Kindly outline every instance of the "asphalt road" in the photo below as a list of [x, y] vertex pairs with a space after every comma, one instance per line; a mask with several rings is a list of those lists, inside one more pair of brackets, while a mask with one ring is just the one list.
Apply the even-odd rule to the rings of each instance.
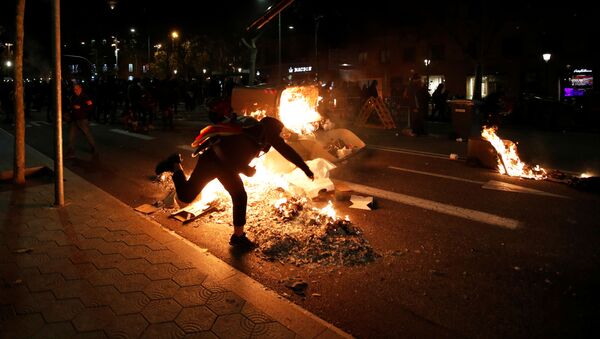
[[[337, 182], [343, 181], [361, 194], [375, 196], [376, 208], [371, 211], [351, 209], [345, 201], [335, 201], [337, 212], [345, 214], [359, 227], [381, 258], [370, 264], [351, 267], [314, 267], [310, 269], [265, 261], [252, 253], [241, 255], [232, 251], [227, 243], [231, 229], [217, 224], [186, 226], [164, 215], [152, 216], [159, 222], [303, 307], [357, 337], [473, 337], [482, 338], [527, 337], [591, 337], [600, 334], [596, 319], [600, 296], [600, 232], [596, 224], [600, 216], [598, 195], [580, 192], [560, 183], [509, 178], [488, 169], [471, 167], [462, 161], [403, 151], [366, 149], [332, 171], [331, 176]], [[84, 139], [80, 137], [77, 159], [64, 161], [67, 167], [132, 207], [157, 201], [167, 194], [152, 180], [155, 163], [174, 151], [186, 152], [178, 146], [189, 144], [201, 126], [180, 123], [174, 131], [153, 131], [146, 137], [124, 133], [121, 126], [93, 125], [92, 129], [100, 154], [96, 159], [88, 154]], [[53, 137], [52, 128], [47, 122], [28, 123], [26, 138], [29, 145], [52, 157]], [[283, 282], [291, 277], [299, 277], [309, 283], [307, 297], [296, 296]], [[512, 184], [511, 191], [497, 190], [498, 182]], [[193, 159], [185, 159], [186, 168], [193, 166]], [[520, 187], [529, 192], [513, 192]]]

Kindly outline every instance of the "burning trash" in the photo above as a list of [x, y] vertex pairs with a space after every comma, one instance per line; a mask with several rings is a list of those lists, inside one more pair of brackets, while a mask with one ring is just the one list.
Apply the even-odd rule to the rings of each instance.
[[488, 127], [484, 126], [481, 136], [493, 146], [497, 154], [498, 169], [501, 174], [505, 174], [512, 176], [540, 180], [546, 179], [547, 173], [545, 169], [539, 167], [539, 165], [532, 167], [526, 164], [521, 161], [517, 151], [517, 145], [509, 140], [502, 140], [496, 135], [497, 128], [496, 126]]
[[[318, 93], [312, 86], [287, 88], [280, 94], [278, 118], [285, 126], [283, 136], [302, 157], [314, 175], [313, 181], [273, 149], [258, 156], [250, 165], [256, 171], [252, 176], [241, 176], [248, 198], [246, 231], [258, 245], [257, 252], [264, 259], [291, 263], [298, 266], [311, 264], [328, 265], [352, 265], [368, 263], [380, 257], [363, 237], [362, 231], [346, 217], [338, 217], [331, 201], [325, 206], [316, 206], [320, 203], [313, 200], [323, 191], [333, 191], [334, 186], [329, 177], [329, 171], [336, 167], [332, 162], [364, 147], [364, 143], [350, 131], [341, 129], [324, 131], [322, 117], [315, 111], [318, 101]], [[185, 211], [193, 211], [195, 206], [202, 206], [193, 218], [186, 216], [186, 223], [211, 223], [231, 225], [231, 199], [219, 181], [213, 180], [202, 191], [195, 201]], [[239, 112], [249, 116], [270, 116], [269, 105], [260, 106], [253, 103], [251, 111]], [[323, 145], [328, 143], [334, 146], [327, 150]], [[173, 186], [160, 181], [163, 187], [168, 188]], [[210, 213], [205, 213], [205, 206], [210, 206]], [[167, 176], [164, 181], [172, 180]]]

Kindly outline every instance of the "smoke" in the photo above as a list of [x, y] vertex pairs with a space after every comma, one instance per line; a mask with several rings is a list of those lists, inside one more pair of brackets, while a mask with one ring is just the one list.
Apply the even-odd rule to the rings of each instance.
[[47, 42], [41, 42], [33, 37], [29, 38], [26, 35], [25, 39], [24, 50], [24, 77], [34, 77], [47, 76], [51, 74], [53, 67], [52, 55], [51, 53], [52, 49]]

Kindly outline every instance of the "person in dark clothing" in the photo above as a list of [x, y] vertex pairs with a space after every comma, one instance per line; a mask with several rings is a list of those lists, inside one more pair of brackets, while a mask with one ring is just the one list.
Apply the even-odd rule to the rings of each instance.
[[405, 90], [403, 96], [410, 111], [410, 119], [411, 135], [415, 136], [425, 134], [425, 122], [424, 122], [428, 108], [429, 94], [419, 74], [414, 74], [411, 81]]
[[448, 98], [448, 92], [445, 88], [445, 83], [440, 83], [435, 90], [432, 95], [432, 105], [433, 107], [431, 117], [432, 115], [432, 119], [442, 121], [446, 120], [448, 110], [448, 106], [447, 102]]
[[250, 176], [254, 174], [254, 169], [249, 166], [250, 162], [262, 152], [267, 153], [271, 146], [289, 161], [301, 169], [310, 179], [314, 179], [314, 174], [296, 151], [284, 141], [280, 134], [285, 126], [278, 120], [271, 117], [266, 117], [248, 127], [238, 127], [239, 133], [235, 133], [217, 136], [218, 140], [212, 142], [210, 147], [201, 152], [197, 160], [194, 170], [188, 179], [183, 171], [181, 154], [175, 153], [158, 164], [155, 169], [156, 176], [166, 172], [173, 172], [172, 178], [175, 185], [177, 196], [182, 202], [191, 203], [208, 183], [217, 178], [228, 192], [232, 200], [233, 208], [233, 220], [234, 232], [230, 239], [230, 245], [245, 248], [253, 248], [257, 245], [245, 236], [244, 227], [246, 220], [247, 194], [240, 177], [240, 173]]
[[367, 89], [367, 98], [371, 97], [376, 98], [378, 98], [379, 94], [378, 95], [378, 90], [377, 85], [378, 87], [378, 82], [377, 80], [373, 80]]
[[73, 94], [69, 99], [68, 115], [69, 125], [69, 136], [67, 152], [67, 158], [70, 158], [74, 157], [76, 136], [77, 130], [81, 131], [86, 138], [90, 146], [92, 154], [96, 154], [96, 148], [94, 140], [89, 128], [89, 122], [88, 117], [93, 107], [92, 100], [87, 95], [83, 93], [83, 90], [80, 84], [75, 84], [73, 87]]

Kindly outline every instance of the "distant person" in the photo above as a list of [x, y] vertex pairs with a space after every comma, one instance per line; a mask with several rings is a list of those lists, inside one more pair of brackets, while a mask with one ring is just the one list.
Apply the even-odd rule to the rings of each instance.
[[90, 147], [91, 154], [97, 154], [97, 152], [94, 140], [89, 128], [89, 115], [93, 107], [93, 102], [83, 91], [81, 84], [75, 84], [72, 90], [73, 92], [68, 101], [68, 110], [69, 132], [68, 146], [66, 156], [68, 158], [73, 158], [75, 155], [75, 147], [77, 130], [83, 133]]
[[374, 97], [372, 98], [377, 98], [379, 97], [378, 90], [377, 85], [378, 87], [378, 82], [377, 80], [373, 80], [370, 84], [367, 89], [367, 98]]
[[427, 92], [427, 88], [424, 84], [419, 74], [415, 73], [410, 82], [403, 93], [403, 97], [409, 108], [410, 114], [410, 123], [411, 131], [413, 136], [425, 134], [425, 119], [428, 108], [423, 105], [428, 105], [429, 97], [429, 93]]
[[448, 107], [447, 101], [448, 99], [448, 92], [445, 87], [445, 83], [440, 83], [435, 90], [432, 95], [432, 112], [431, 116], [433, 120], [445, 121], [447, 117]]

